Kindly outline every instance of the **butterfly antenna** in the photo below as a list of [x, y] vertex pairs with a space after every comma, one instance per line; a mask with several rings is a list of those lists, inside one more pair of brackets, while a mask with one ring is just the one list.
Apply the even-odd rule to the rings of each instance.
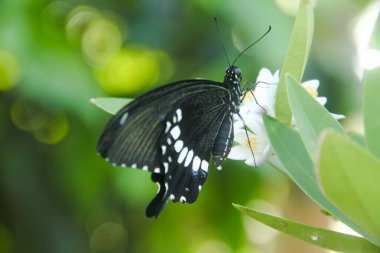
[[229, 66], [231, 66], [227, 53], [226, 49], [222, 41], [219, 27], [218, 21], [216, 17], [214, 17], [214, 21], [215, 21], [218, 33], [218, 35], [221, 46], [222, 47], [227, 60]]
[[239, 58], [239, 57], [243, 54], [250, 48], [257, 43], [262, 39], [270, 32], [271, 28], [271, 26], [269, 26], [268, 30], [258, 39], [250, 45], [237, 56], [233, 62], [232, 65], [234, 65], [234, 64]]

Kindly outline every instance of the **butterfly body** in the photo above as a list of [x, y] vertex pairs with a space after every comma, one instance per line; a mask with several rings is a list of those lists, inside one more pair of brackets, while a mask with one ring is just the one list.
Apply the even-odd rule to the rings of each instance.
[[147, 208], [146, 213], [147, 217], [157, 217], [168, 201], [187, 203], [192, 203], [196, 200], [201, 189], [207, 178], [210, 159], [213, 155], [213, 162], [215, 167], [219, 168], [228, 155], [233, 141], [233, 115], [239, 112], [240, 97], [242, 96], [240, 85], [242, 79], [240, 69], [234, 66], [226, 68], [224, 82], [217, 82], [206, 80], [189, 80], [181, 81], [160, 87], [141, 96], [120, 110], [107, 124], [98, 142], [97, 149], [100, 155], [112, 164], [117, 166], [138, 168], [152, 172], [152, 181], [159, 185], [159, 190]]

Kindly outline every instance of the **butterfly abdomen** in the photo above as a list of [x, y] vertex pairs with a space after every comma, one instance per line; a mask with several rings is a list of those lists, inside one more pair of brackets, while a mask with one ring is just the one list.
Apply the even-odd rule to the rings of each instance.
[[225, 117], [225, 118], [222, 123], [219, 130], [213, 147], [214, 165], [216, 167], [221, 170], [221, 165], [222, 163], [228, 155], [231, 149], [233, 138], [233, 120], [232, 116], [228, 116], [230, 117]]

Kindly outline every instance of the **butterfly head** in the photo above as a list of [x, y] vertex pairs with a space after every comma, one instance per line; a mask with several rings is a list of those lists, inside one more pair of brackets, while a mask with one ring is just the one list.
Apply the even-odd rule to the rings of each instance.
[[224, 83], [228, 84], [230, 86], [234, 89], [236, 89], [240, 90], [240, 84], [242, 80], [242, 76], [241, 71], [238, 67], [234, 66], [229, 66], [225, 71]]

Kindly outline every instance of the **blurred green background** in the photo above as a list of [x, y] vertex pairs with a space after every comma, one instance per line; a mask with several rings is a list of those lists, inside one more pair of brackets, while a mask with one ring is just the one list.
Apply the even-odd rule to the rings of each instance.
[[[281, 0], [272, 1], [258, 0], [227, 1], [207, 0], [178, 1], [172, 0], [86, 0], [49, 1], [45, 0], [1, 0], [0, 5], [0, 253], [15, 252], [73, 252], [105, 252], [194, 252], [198, 253], [263, 252], [326, 252], [261, 226], [242, 215], [230, 205], [238, 203], [314, 225], [328, 227], [332, 221], [281, 173], [267, 166], [253, 168], [236, 161], [226, 161], [221, 172], [212, 170], [196, 204], [187, 205], [169, 203], [157, 221], [145, 218], [145, 208], [156, 192], [156, 186], [151, 183], [149, 174], [138, 170], [112, 167], [98, 156], [95, 149], [97, 139], [110, 116], [89, 103], [90, 98], [108, 96], [133, 97], [159, 85], [178, 80], [200, 77], [222, 81], [227, 62], [219, 43], [213, 16], [219, 19], [223, 42], [231, 59], [266, 31], [269, 24], [273, 27], [271, 33], [240, 58], [237, 65], [241, 68], [246, 81], [255, 81], [258, 71], [265, 66], [273, 72], [281, 67], [291, 32], [297, 1]], [[340, 0], [336, 1], [315, 1], [315, 36], [304, 80], [320, 79], [320, 95], [329, 97], [327, 106], [330, 111], [347, 115], [346, 127], [360, 131], [361, 82], [358, 65], [361, 37], [354, 34], [357, 17], [369, 6], [371, 1]]]

